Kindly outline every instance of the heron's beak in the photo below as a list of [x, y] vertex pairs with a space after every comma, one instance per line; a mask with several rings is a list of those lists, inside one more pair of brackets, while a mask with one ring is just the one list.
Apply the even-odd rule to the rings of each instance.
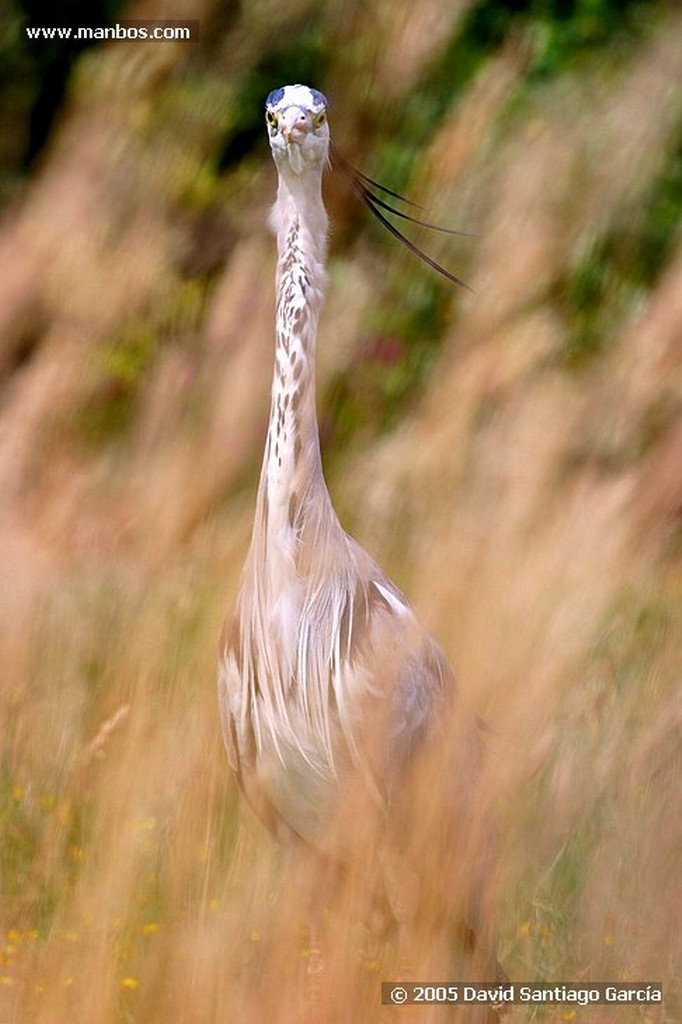
[[309, 118], [305, 113], [299, 111], [299, 114], [293, 117], [291, 121], [284, 124], [282, 128], [282, 134], [287, 145], [294, 144], [301, 145], [305, 137], [310, 133], [311, 125]]

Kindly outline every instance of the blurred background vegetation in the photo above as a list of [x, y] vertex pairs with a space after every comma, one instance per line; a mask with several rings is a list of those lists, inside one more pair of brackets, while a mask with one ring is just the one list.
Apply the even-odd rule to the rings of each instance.
[[[39, 4], [9, 0], [0, 21], [0, 661], [0, 1019], [3, 1023], [300, 1021], [306, 1018], [299, 968], [307, 956], [305, 921], [293, 924], [298, 943], [287, 957], [268, 931], [279, 897], [280, 857], [240, 807], [220, 744], [214, 685], [217, 638], [246, 551], [267, 414], [272, 352], [274, 244], [266, 225], [275, 182], [263, 130], [263, 97], [283, 82], [310, 82], [328, 94], [334, 138], [346, 157], [386, 185], [409, 194], [435, 220], [476, 237], [413, 236], [474, 289], [458, 292], [396, 246], [330, 175], [325, 194], [332, 218], [329, 290], [320, 339], [319, 412], [329, 484], [344, 522], [407, 591], [454, 661], [466, 700], [489, 720], [497, 738], [502, 822], [501, 953], [511, 977], [535, 980], [658, 979], [667, 989], [664, 1009], [619, 1008], [618, 1022], [679, 1020], [680, 747], [679, 743], [682, 269], [682, 20], [677, 3], [660, 0], [329, 0], [198, 0]], [[389, 949], [371, 957], [353, 930], [337, 932], [336, 997], [316, 1020], [376, 1020], [378, 981], [397, 973]], [[120, 17], [198, 19], [199, 42], [72, 44], [27, 39], [25, 25], [108, 24]], [[570, 1021], [584, 1010], [516, 1011], [515, 1020]], [[585, 1021], [614, 1021], [614, 1010], [591, 1007]]]

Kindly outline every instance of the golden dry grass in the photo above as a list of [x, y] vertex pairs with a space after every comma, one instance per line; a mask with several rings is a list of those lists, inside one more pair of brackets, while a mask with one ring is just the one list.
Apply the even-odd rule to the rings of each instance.
[[[150, 57], [146, 76], [122, 75], [112, 51], [82, 69], [81, 94], [24, 203], [3, 226], [0, 310], [6, 380], [0, 419], [0, 657], [4, 676], [0, 696], [0, 1024], [201, 1024], [419, 1020], [416, 1013], [379, 1006], [379, 981], [398, 972], [393, 946], [374, 942], [349, 913], [328, 917], [324, 979], [311, 997], [309, 931], [282, 854], [242, 807], [220, 744], [215, 689], [217, 639], [248, 543], [255, 477], [267, 408], [271, 351], [273, 243], [264, 227], [273, 179], [266, 168], [232, 176], [224, 199], [234, 219], [234, 243], [212, 291], [174, 298], [178, 192], [203, 172], [190, 139], [181, 169], [182, 143], [144, 128], [180, 54]], [[602, 326], [604, 347], [576, 370], [567, 356], [571, 327], [553, 296], [570, 269], [606, 228], [638, 207], [667, 159], [679, 127], [680, 19], [671, 13], [619, 64], [566, 75], [501, 124], [499, 110], [524, 69], [524, 48], [512, 44], [484, 66], [435, 133], [413, 184], [434, 217], [451, 222], [453, 208], [481, 231], [467, 276], [475, 291], [449, 310], [445, 337], [425, 393], [390, 430], [335, 457], [330, 485], [346, 524], [401, 584], [453, 659], [465, 700], [491, 722], [497, 754], [490, 782], [500, 805], [500, 951], [510, 976], [521, 980], [662, 980], [667, 996], [665, 1009], [514, 1010], [510, 1020], [673, 1021], [681, 1007], [673, 988], [679, 964], [680, 786], [680, 580], [678, 519], [682, 492], [679, 376], [682, 329], [682, 250], [679, 243], [635, 307]], [[350, 360], [375, 294], [407, 265], [401, 255], [386, 269], [365, 240], [335, 258], [321, 341], [321, 391]], [[83, 441], [83, 420], [110, 398], [101, 380], [116, 338], [141, 322], [160, 340], [144, 367], [138, 405], [122, 439]], [[384, 45], [372, 35], [360, 66], [383, 81], [404, 52], [411, 83], [447, 34], [435, 4], [421, 3], [431, 34], [414, 47], [407, 6]], [[15, 356], [28, 337], [39, 340], [24, 361]]]

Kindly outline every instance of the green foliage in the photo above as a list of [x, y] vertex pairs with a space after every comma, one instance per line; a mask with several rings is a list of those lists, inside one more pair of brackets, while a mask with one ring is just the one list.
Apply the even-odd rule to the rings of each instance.
[[406, 188], [414, 172], [417, 160], [450, 105], [486, 61], [495, 55], [513, 38], [525, 41], [528, 52], [526, 73], [522, 88], [527, 88], [565, 72], [575, 60], [598, 48], [612, 45], [614, 40], [634, 37], [646, 24], [646, 16], [655, 6], [655, 0], [527, 0], [511, 5], [501, 0], [479, 0], [453, 34], [447, 45], [390, 118], [382, 108], [382, 116], [377, 118], [378, 142], [376, 147], [377, 175], [399, 190]]
[[597, 47], [605, 46], [634, 35], [644, 26], [647, 14], [655, 5], [655, 0], [530, 0], [527, 9], [532, 18], [533, 56], [530, 71], [531, 77], [537, 79], [549, 77], [562, 71], [580, 56]]
[[563, 357], [567, 365], [573, 368], [580, 367], [593, 357], [599, 354], [611, 335], [615, 334], [622, 317], [614, 318], [614, 307], [621, 302], [627, 303], [629, 290], [620, 271], [620, 251], [615, 233], [594, 242], [577, 263], [562, 286], [561, 301], [571, 321], [571, 326]]
[[[557, 718], [560, 724], [554, 749], [523, 796], [523, 814], [515, 823], [522, 845], [527, 834], [542, 836], [542, 844], [535, 847], [519, 887], [505, 897], [509, 905], [505, 913], [517, 928], [511, 955], [536, 980], [575, 976], [594, 969], [595, 942], [607, 959], [610, 945], [620, 945], [623, 966], [627, 963], [627, 948], [632, 946], [632, 919], [638, 918], [642, 895], [638, 890], [637, 859], [641, 854], [639, 846], [650, 816], [659, 813], [650, 799], [652, 782], [666, 772], [672, 779], [679, 772], [680, 748], [675, 722], [671, 719], [668, 730], [659, 730], [656, 745], [639, 745], [661, 704], [671, 700], [676, 689], [680, 619], [661, 593], [627, 592], [618, 596], [605, 615], [585, 660], [579, 683], [567, 693]], [[592, 937], [592, 949], [581, 947], [596, 871], [609, 879], [609, 893], [602, 893], [602, 932]], [[560, 795], [570, 777], [574, 792], [570, 809]], [[637, 759], [636, 788], [632, 784], [631, 765]]]
[[23, 798], [23, 788], [15, 781], [9, 768], [5, 766], [0, 772], [0, 829], [3, 839], [0, 849], [0, 890], [3, 900], [20, 895], [26, 886], [27, 873], [40, 847], [40, 832], [33, 818], [27, 811]]
[[234, 84], [222, 74], [211, 69], [192, 65], [181, 74], [165, 83], [145, 117], [141, 118], [138, 130], [142, 137], [155, 197], [161, 195], [168, 206], [193, 211], [201, 211], [213, 205], [220, 195], [220, 178], [216, 168], [216, 154], [224, 136], [233, 129], [236, 113], [234, 103]]
[[392, 428], [407, 404], [422, 393], [443, 335], [452, 287], [441, 283], [434, 275], [428, 276], [415, 269], [412, 280], [404, 281], [399, 295], [399, 283], [388, 291], [391, 296], [371, 311], [365, 333], [349, 366], [332, 381], [323, 403], [325, 414], [321, 432], [326, 435], [325, 448], [330, 451]]
[[120, 437], [131, 424], [136, 405], [136, 400], [143, 382], [144, 374], [156, 350], [157, 336], [152, 324], [145, 323], [129, 327], [116, 341], [102, 348], [98, 354], [100, 381], [96, 391], [80, 411], [77, 420], [80, 435], [89, 442], [98, 444]]
[[483, 0], [472, 8], [460, 38], [461, 49], [466, 55], [484, 57], [501, 46], [513, 33], [528, 32], [531, 43], [530, 63], [528, 73], [531, 80], [552, 76], [562, 72], [578, 57], [592, 49], [612, 43], [616, 39], [635, 34], [641, 29], [649, 12], [655, 5], [655, 0], [526, 0], [510, 5], [499, 0]]
[[100, 444], [121, 438], [131, 426], [151, 367], [161, 345], [191, 332], [195, 328], [203, 307], [205, 291], [201, 281], [191, 280], [179, 287], [170, 300], [149, 318], [128, 324], [119, 335], [99, 348], [96, 353], [98, 380], [94, 392], [76, 415], [76, 425], [81, 438], [91, 443]]
[[582, 966], [583, 951], [580, 945], [579, 909], [586, 882], [590, 875], [591, 861], [603, 827], [598, 803], [578, 824], [560, 848], [549, 868], [540, 874], [540, 884], [532, 892], [529, 914], [529, 931], [531, 955], [535, 978], [538, 982], [549, 981], [559, 976], [573, 976]]
[[602, 234], [591, 239], [565, 278], [557, 287], [555, 298], [569, 326], [568, 339], [562, 356], [567, 366], [577, 368], [584, 366], [604, 349], [622, 328], [622, 324], [637, 313], [647, 292], [662, 269], [679, 234], [682, 209], [682, 137], [650, 190], [648, 199], [631, 204], [622, 210], [617, 220]]
[[[78, 870], [78, 865], [86, 839], [88, 811], [84, 800], [77, 809], [66, 796], [61, 779], [42, 780], [42, 787], [36, 776], [30, 785], [19, 781], [19, 775], [6, 763], [0, 769], [0, 831], [2, 838], [0, 845], [0, 903], [9, 910], [14, 921], [42, 933], [48, 928], [61, 900], [68, 898]], [[44, 860], [49, 850], [49, 864]]]
[[653, 284], [668, 258], [674, 243], [680, 236], [682, 213], [682, 130], [676, 148], [672, 153], [653, 188], [650, 200], [635, 224], [635, 231], [630, 234], [630, 248], [628, 254], [631, 276], [638, 277], [644, 284]]
[[[527, 72], [521, 88], [526, 90], [569, 69], [574, 60], [599, 47], [636, 33], [645, 24], [644, 15], [653, 4], [618, 0], [583, 0], [573, 3], [556, 0], [532, 0], [512, 7], [496, 0], [477, 3], [442, 52], [396, 110], [376, 114], [375, 174], [397, 190], [408, 190], [419, 158], [452, 102], [486, 60], [495, 55], [514, 33], [524, 36], [530, 44]], [[580, 366], [594, 357], [627, 317], [638, 309], [644, 291], [663, 265], [673, 239], [679, 198], [679, 152], [667, 167], [648, 207], [632, 218], [630, 210], [609, 233], [591, 240], [557, 291], [557, 300], [570, 325], [570, 336], [563, 357], [568, 366]], [[410, 284], [399, 285], [399, 302], [387, 301], [368, 326], [368, 334], [350, 368], [335, 380], [327, 397], [328, 431], [336, 444], [392, 426], [410, 396], [420, 393], [442, 337], [444, 293], [440, 285], [414, 284], [420, 272], [416, 271]], [[375, 231], [384, 246], [395, 248], [394, 240]], [[378, 106], [381, 98], [368, 98]]]
[[[604, 628], [597, 638], [591, 655], [594, 666], [609, 689], [609, 696], [614, 699], [619, 695], [630, 695], [647, 680], [648, 675], [664, 647], [674, 641], [675, 624], [671, 606], [662, 600], [642, 600], [631, 594], [626, 594], [615, 604], [606, 621]], [[648, 709], [644, 706], [641, 711], [646, 714]]]

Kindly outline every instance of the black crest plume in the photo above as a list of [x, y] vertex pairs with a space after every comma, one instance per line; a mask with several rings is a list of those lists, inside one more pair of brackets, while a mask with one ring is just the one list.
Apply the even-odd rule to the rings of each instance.
[[420, 248], [389, 220], [386, 213], [396, 216], [407, 222], [432, 230], [451, 235], [473, 237], [470, 233], [450, 229], [429, 223], [397, 208], [379, 196], [377, 191], [390, 196], [414, 209], [419, 210], [419, 206], [410, 200], [369, 177], [351, 165], [339, 152], [336, 146], [331, 143], [331, 166], [347, 180], [354, 192], [381, 225], [385, 228], [418, 258], [450, 281], [470, 291], [470, 287], [462, 280], [440, 264]]

